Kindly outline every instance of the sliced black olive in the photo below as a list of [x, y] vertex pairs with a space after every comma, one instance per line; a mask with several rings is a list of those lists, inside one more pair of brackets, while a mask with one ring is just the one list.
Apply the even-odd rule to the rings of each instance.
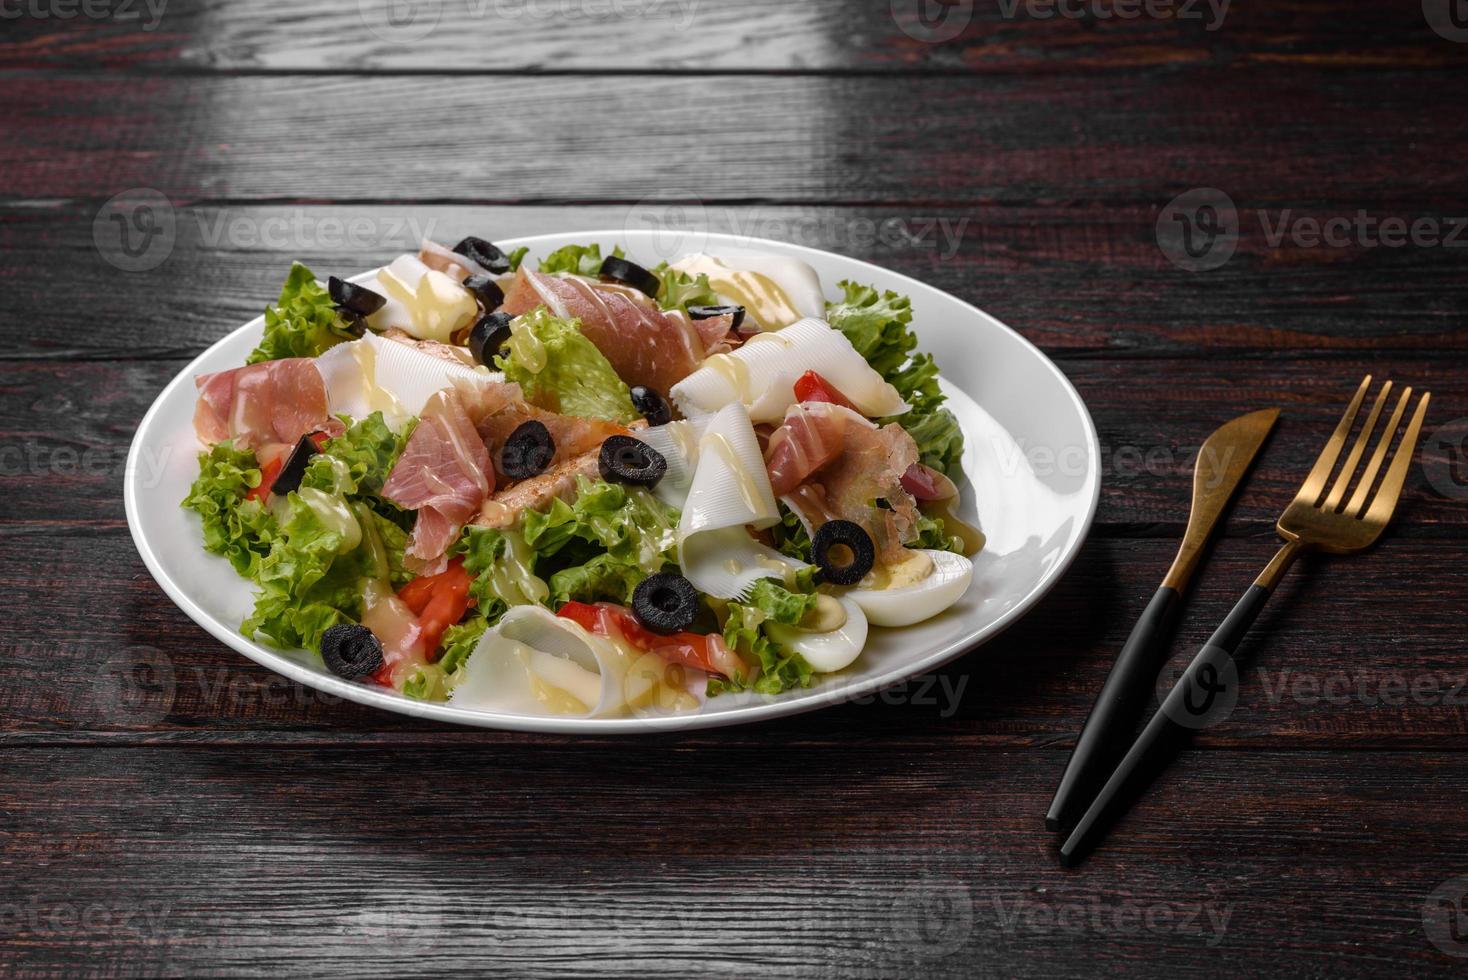
[[724, 306], [688, 306], [688, 313], [691, 319], [696, 320], [708, 319], [724, 315], [729, 315], [733, 318], [729, 327], [737, 330], [743, 323], [745, 316], [745, 308], [737, 305], [728, 305]]
[[641, 625], [654, 632], [665, 635], [685, 631], [694, 621], [700, 607], [699, 595], [694, 586], [682, 575], [674, 572], [662, 572], [645, 579], [635, 588], [632, 599], [632, 611]]
[[471, 259], [490, 272], [498, 275], [510, 272], [510, 262], [505, 253], [492, 243], [480, 238], [470, 236], [465, 238], [453, 247], [452, 251]]
[[493, 359], [510, 337], [510, 323], [513, 318], [508, 314], [500, 312], [486, 314], [477, 321], [471, 330], [468, 342], [468, 347], [476, 362], [493, 368]]
[[363, 337], [368, 329], [366, 319], [361, 315], [347, 310], [338, 310], [345, 323], [347, 332], [357, 338]]
[[298, 489], [311, 458], [319, 452], [310, 435], [303, 435], [298, 441], [269, 489], [270, 494], [283, 495]]
[[346, 679], [355, 680], [374, 673], [382, 667], [384, 661], [382, 644], [369, 628], [356, 624], [340, 624], [325, 630], [321, 640], [321, 654], [326, 667], [334, 673]]
[[498, 308], [504, 302], [504, 295], [503, 291], [492, 276], [475, 274], [470, 276], [463, 281], [463, 286], [473, 292], [484, 311], [489, 312]]
[[656, 300], [660, 285], [659, 280], [651, 272], [637, 264], [615, 256], [609, 256], [603, 261], [599, 274], [602, 279], [622, 283], [640, 291]]
[[328, 293], [334, 304], [340, 309], [363, 316], [369, 316], [382, 308], [386, 302], [385, 297], [365, 287], [331, 276], [328, 281]]
[[547, 428], [542, 422], [532, 420], [520, 424], [508, 437], [501, 451], [501, 471], [511, 479], [520, 480], [527, 479], [540, 474], [549, 466], [555, 455], [555, 444]]
[[599, 456], [599, 471], [604, 480], [651, 488], [665, 475], [667, 467], [666, 459], [652, 447], [630, 436], [614, 435], [608, 437], [602, 444]]
[[[814, 536], [812, 552], [815, 563], [820, 567], [824, 580], [835, 585], [853, 585], [866, 576], [875, 564], [875, 549], [872, 539], [862, 527], [854, 522], [839, 519], [828, 521], [821, 525]], [[839, 551], [833, 555], [833, 549], [841, 549], [850, 554], [849, 560]]]
[[658, 426], [666, 424], [672, 420], [672, 410], [666, 399], [654, 389], [639, 385], [630, 388], [630, 395], [634, 407], [646, 420], [650, 426]]

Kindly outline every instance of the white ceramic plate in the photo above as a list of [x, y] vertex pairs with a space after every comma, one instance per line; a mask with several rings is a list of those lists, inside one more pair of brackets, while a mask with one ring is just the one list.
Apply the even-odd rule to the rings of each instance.
[[[1026, 613], [1060, 578], [1079, 550], [1095, 513], [1099, 492], [1099, 447], [1093, 424], [1081, 399], [1057, 367], [1021, 336], [975, 307], [913, 279], [847, 257], [774, 241], [710, 234], [699, 236], [701, 249], [714, 254], [775, 253], [796, 256], [813, 265], [832, 299], [840, 278], [869, 284], [910, 296], [920, 348], [935, 355], [952, 409], [965, 432], [963, 499], [967, 516], [977, 516], [989, 542], [977, 559], [973, 584], [962, 601], [935, 619], [899, 631], [874, 628], [857, 663], [807, 689], [776, 696], [726, 695], [712, 699], [697, 713], [652, 718], [588, 719], [528, 716], [417, 702], [386, 690], [341, 680], [325, 671], [316, 656], [304, 651], [279, 651], [251, 641], [237, 631], [252, 606], [252, 585], [237, 576], [226, 560], [203, 552], [198, 516], [179, 507], [197, 473], [198, 444], [192, 428], [196, 375], [240, 366], [261, 337], [262, 317], [231, 332], [185, 368], [161, 393], [140, 424], [129, 453], [124, 492], [129, 527], [147, 567], [175, 604], [214, 637], [263, 666], [323, 692], [399, 713], [477, 726], [552, 732], [626, 732], [716, 727], [794, 714], [866, 695], [937, 667], [988, 640]], [[531, 261], [566, 243], [620, 243], [632, 259], [650, 266], [667, 257], [656, 232], [622, 230], [559, 234], [500, 241], [501, 246], [529, 246]]]

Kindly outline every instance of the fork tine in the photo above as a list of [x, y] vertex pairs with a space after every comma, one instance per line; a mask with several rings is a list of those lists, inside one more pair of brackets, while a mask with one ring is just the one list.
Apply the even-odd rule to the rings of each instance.
[[1410, 400], [1413, 389], [1409, 386], [1402, 391], [1392, 415], [1381, 435], [1357, 487], [1344, 511], [1347, 516], [1359, 516], [1364, 509], [1378, 473], [1384, 461], [1405, 410]]
[[1423, 423], [1430, 396], [1430, 392], [1424, 392], [1398, 447], [1382, 483], [1365, 516], [1367, 520], [1385, 524], [1392, 516], [1412, 460]]
[[1374, 401], [1371, 410], [1349, 452], [1323, 506], [1326, 511], [1334, 511], [1342, 500], [1357, 466], [1364, 453], [1393, 383], [1387, 379]]
[[1302, 486], [1297, 496], [1313, 506], [1318, 503], [1323, 493], [1328, 478], [1350, 431], [1356, 414], [1373, 377], [1368, 374], [1362, 381], [1337, 427], [1325, 446]]

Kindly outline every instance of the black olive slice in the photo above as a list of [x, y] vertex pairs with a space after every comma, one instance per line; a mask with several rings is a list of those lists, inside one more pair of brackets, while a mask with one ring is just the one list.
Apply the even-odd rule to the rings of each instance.
[[650, 488], [656, 485], [665, 475], [667, 467], [666, 459], [652, 447], [630, 436], [614, 435], [608, 437], [602, 444], [599, 456], [599, 472], [604, 480]]
[[491, 312], [499, 307], [504, 301], [504, 295], [503, 291], [492, 276], [475, 274], [470, 276], [463, 281], [463, 286], [472, 292], [485, 312]]
[[676, 572], [662, 572], [645, 579], [635, 588], [632, 599], [632, 612], [642, 626], [656, 633], [667, 635], [686, 630], [694, 621], [700, 607], [698, 591], [686, 578]]
[[622, 258], [610, 256], [603, 261], [599, 274], [602, 279], [622, 283], [640, 291], [652, 298], [656, 299], [660, 284], [656, 276], [641, 266]]
[[[815, 563], [820, 567], [824, 580], [834, 585], [854, 585], [871, 571], [875, 562], [875, 549], [872, 539], [860, 525], [850, 521], [837, 519], [828, 521], [820, 526], [814, 537], [812, 552]], [[847, 556], [831, 552], [840, 546], [851, 556], [843, 564], [837, 561]]]
[[471, 330], [468, 341], [468, 347], [476, 362], [489, 367], [493, 367], [493, 359], [510, 337], [510, 323], [513, 318], [507, 313], [487, 313], [477, 321]]
[[385, 297], [365, 287], [331, 276], [328, 281], [328, 292], [331, 299], [338, 308], [362, 316], [369, 316], [382, 308], [386, 302]]
[[491, 273], [498, 275], [510, 272], [510, 262], [505, 253], [492, 243], [480, 238], [470, 236], [465, 238], [453, 247], [452, 251], [469, 258]]
[[743, 323], [746, 311], [744, 307], [736, 305], [727, 305], [723, 306], [688, 306], [688, 313], [691, 319], [696, 320], [708, 319], [724, 315], [729, 315], [733, 318], [729, 328], [737, 330]]
[[382, 644], [369, 628], [358, 624], [340, 624], [325, 630], [321, 640], [321, 654], [326, 667], [335, 674], [349, 680], [356, 680], [374, 673], [382, 667], [384, 661]]
[[672, 410], [666, 399], [655, 389], [639, 385], [630, 388], [630, 396], [634, 407], [646, 420], [650, 426], [658, 426], [666, 424], [672, 420]]
[[298, 441], [269, 489], [270, 494], [284, 495], [298, 489], [310, 461], [319, 451], [310, 435], [303, 435]]
[[539, 475], [549, 466], [555, 456], [555, 445], [547, 427], [541, 422], [533, 420], [520, 424], [506, 440], [501, 452], [501, 471], [513, 480], [523, 480]]

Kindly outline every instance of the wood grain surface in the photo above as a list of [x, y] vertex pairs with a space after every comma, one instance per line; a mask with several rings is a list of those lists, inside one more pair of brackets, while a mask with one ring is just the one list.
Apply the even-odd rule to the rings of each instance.
[[[318, 975], [952, 977], [1460, 976], [1468, 955], [1468, 655], [1464, 634], [1468, 503], [1468, 118], [1460, 107], [1468, 45], [1431, 26], [1447, 3], [1300, 0], [1213, 8], [1179, 0], [1169, 16], [1115, 16], [1122, 4], [969, 1], [407, 0], [391, 23], [384, 3], [29, 0], [0, 10], [0, 584], [14, 601], [0, 628], [0, 974], [21, 977]], [[1103, 443], [1103, 491], [1095, 526], [1074, 567], [1028, 618], [939, 671], [860, 702], [758, 726], [631, 739], [500, 733], [430, 724], [337, 701], [254, 666], [197, 629], [153, 583], [132, 545], [120, 499], [127, 446], [151, 399], [195, 356], [270, 301], [293, 258], [338, 275], [376, 266], [419, 240], [657, 226], [687, 248], [706, 230], [780, 239], [854, 255], [932, 283], [990, 311], [1052, 356], [1088, 403]], [[1429, 434], [1389, 536], [1368, 556], [1303, 562], [1249, 637], [1238, 706], [1195, 742], [1082, 869], [1061, 871], [1040, 819], [1096, 689], [1177, 547], [1195, 447], [1222, 420], [1273, 404], [1285, 414], [1194, 588], [1172, 650], [1181, 665], [1273, 551], [1273, 526], [1356, 381], [1367, 372], [1434, 391]], [[1217, 269], [1188, 272], [1159, 243], [1171, 201], [1199, 187], [1226, 194], [1238, 217], [1236, 251]], [[146, 269], [118, 257], [108, 203], [145, 193], [172, 219]], [[1434, 242], [1373, 239], [1385, 220], [1434, 231]], [[1351, 230], [1338, 246], [1309, 233], [1335, 219]]]

